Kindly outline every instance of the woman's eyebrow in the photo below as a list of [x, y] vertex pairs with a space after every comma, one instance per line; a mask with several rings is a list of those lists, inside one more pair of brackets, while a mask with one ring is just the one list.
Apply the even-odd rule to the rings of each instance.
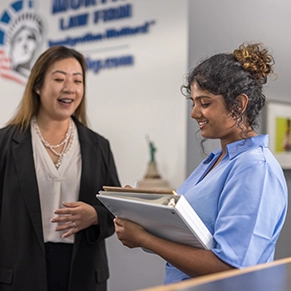
[[[198, 100], [206, 98], [209, 99], [211, 99], [211, 97], [209, 96], [200, 95], [202, 96], [198, 96], [194, 98], [194, 100]], [[192, 96], [191, 99], [193, 100]]]
[[[66, 75], [67, 73], [65, 71], [57, 70], [53, 72], [52, 73], [53, 76], [55, 73], [60, 73]], [[77, 73], [73, 73], [73, 75], [79, 75], [83, 76], [84, 75], [80, 72], [75, 72]]]

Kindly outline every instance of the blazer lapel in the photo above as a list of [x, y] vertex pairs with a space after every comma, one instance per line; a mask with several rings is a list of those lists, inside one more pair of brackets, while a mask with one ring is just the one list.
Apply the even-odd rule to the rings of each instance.
[[[78, 131], [79, 140], [80, 144], [80, 148], [82, 159], [82, 168], [80, 185], [80, 189], [79, 200], [90, 204], [90, 197], [93, 190], [94, 192], [94, 181], [91, 180], [100, 178], [97, 173], [100, 173], [101, 167], [101, 163], [96, 163], [96, 162], [100, 156], [100, 148], [93, 144], [97, 142], [88, 135], [88, 129], [80, 125], [78, 121], [74, 120]], [[75, 239], [73, 255], [73, 261], [77, 250], [80, 244], [82, 232], [80, 232], [75, 235]], [[92, 175], [92, 173], [96, 173], [97, 176]]]
[[[82, 160], [82, 170], [80, 186], [80, 193], [79, 200], [83, 201], [90, 204], [90, 200], [88, 200], [88, 193], [92, 193], [92, 189], [94, 182], [89, 179], [95, 180], [99, 178], [98, 173], [102, 172], [101, 171], [101, 163], [96, 161], [100, 160], [101, 156], [100, 149], [96, 144], [96, 140], [91, 138], [88, 134], [87, 129], [77, 123], [76, 122], [78, 131], [81, 152]], [[97, 176], [92, 175], [92, 173], [96, 173]]]
[[43, 234], [41, 216], [40, 202], [34, 163], [30, 128], [22, 134], [18, 132], [14, 134], [13, 138], [15, 145], [13, 148], [13, 154], [21, 190], [23, 195], [26, 206], [30, 215], [33, 227], [42, 249], [44, 253]]

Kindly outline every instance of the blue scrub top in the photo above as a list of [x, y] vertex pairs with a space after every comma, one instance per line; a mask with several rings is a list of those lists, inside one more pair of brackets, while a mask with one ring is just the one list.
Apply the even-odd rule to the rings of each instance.
[[[271, 261], [274, 257], [275, 245], [284, 222], [287, 209], [287, 198], [288, 192], [284, 175], [281, 167], [268, 148], [268, 135], [260, 135], [228, 144], [226, 155], [216, 167], [208, 173], [221, 154], [221, 149], [211, 153], [192, 173], [188, 178], [177, 190], [178, 194], [184, 195], [209, 230], [213, 235], [216, 244], [211, 251], [222, 260], [236, 268], [241, 268]], [[177, 282], [191, 278], [168, 263], [166, 265], [165, 284]]]

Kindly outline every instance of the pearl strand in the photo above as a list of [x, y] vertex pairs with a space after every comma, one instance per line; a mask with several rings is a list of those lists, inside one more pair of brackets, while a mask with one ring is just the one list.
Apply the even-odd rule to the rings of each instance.
[[[32, 121], [33, 124], [37, 134], [40, 138], [44, 146], [48, 148], [51, 152], [57, 156], [58, 156], [58, 160], [56, 164], [55, 162], [55, 167], [58, 169], [60, 166], [64, 157], [70, 150], [72, 146], [74, 138], [74, 123], [71, 118], [70, 120], [70, 124], [64, 140], [60, 143], [56, 145], [50, 145], [43, 137], [34, 117]], [[63, 145], [63, 150], [62, 148], [61, 154], [54, 150], [54, 149], [59, 147]]]

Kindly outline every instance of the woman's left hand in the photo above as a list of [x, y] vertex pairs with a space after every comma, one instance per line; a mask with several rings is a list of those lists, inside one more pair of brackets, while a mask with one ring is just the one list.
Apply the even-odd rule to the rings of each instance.
[[69, 230], [61, 236], [64, 238], [76, 233], [81, 230], [89, 227], [89, 226], [98, 224], [98, 216], [96, 211], [94, 207], [86, 203], [78, 201], [79, 202], [63, 202], [64, 208], [62, 208], [55, 210], [54, 214], [57, 214], [58, 216], [51, 219], [51, 223], [61, 223], [56, 227], [56, 231], [60, 231]]

